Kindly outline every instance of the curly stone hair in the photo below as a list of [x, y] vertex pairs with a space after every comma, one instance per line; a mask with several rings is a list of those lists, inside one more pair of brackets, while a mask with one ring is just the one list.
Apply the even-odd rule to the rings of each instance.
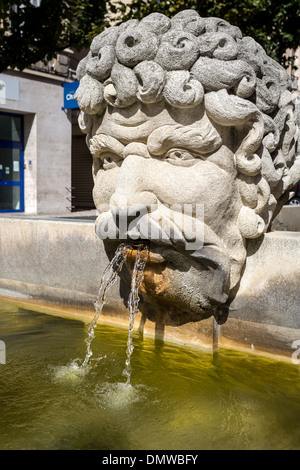
[[265, 53], [263, 48], [251, 37], [243, 37], [239, 28], [219, 18], [202, 18], [195, 10], [185, 10], [177, 14], [171, 19], [160, 13], [153, 13], [141, 20], [131, 20], [118, 26], [111, 27], [94, 38], [88, 54], [78, 65], [77, 74], [80, 84], [76, 96], [81, 112], [78, 123], [84, 133], [91, 132], [94, 118], [101, 116], [108, 105], [120, 108], [128, 107], [138, 101], [148, 104], [164, 100], [167, 106], [178, 108], [192, 108], [204, 102], [206, 112], [212, 122], [233, 128], [239, 142], [235, 151], [235, 160], [239, 183], [239, 191], [243, 205], [238, 222], [241, 233], [246, 238], [256, 238], [269, 228], [272, 220], [284, 204], [293, 194], [293, 189], [300, 178], [300, 146], [299, 135], [300, 119], [296, 112], [296, 96], [291, 93], [290, 79], [286, 71]]

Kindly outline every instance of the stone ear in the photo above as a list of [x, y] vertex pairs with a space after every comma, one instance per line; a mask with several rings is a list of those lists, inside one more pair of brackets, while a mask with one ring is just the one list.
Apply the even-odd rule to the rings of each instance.
[[252, 239], [260, 236], [267, 228], [269, 220], [269, 208], [272, 198], [268, 182], [261, 175], [254, 177], [239, 174], [239, 191], [243, 205], [238, 216], [238, 227], [243, 237]]
[[245, 175], [252, 176], [258, 175], [261, 171], [262, 164], [260, 156], [256, 152], [261, 145], [264, 133], [264, 124], [262, 119], [258, 114], [255, 121], [251, 119], [247, 125], [247, 127], [250, 123], [251, 127], [245, 138], [242, 141], [239, 147], [236, 151], [236, 165], [238, 172], [239, 172]]
[[87, 114], [101, 114], [104, 110], [106, 108], [106, 104], [104, 100], [104, 89], [102, 83], [88, 75], [84, 75], [80, 82], [80, 84], [76, 91], [75, 97], [81, 110]]

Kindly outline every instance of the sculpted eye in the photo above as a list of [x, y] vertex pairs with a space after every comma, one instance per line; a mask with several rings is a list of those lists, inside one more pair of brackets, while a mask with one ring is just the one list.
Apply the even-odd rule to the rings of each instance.
[[117, 166], [121, 166], [121, 164], [123, 160], [123, 158], [113, 153], [106, 153], [101, 156], [101, 160], [103, 161], [103, 169], [107, 170], [113, 168]]
[[186, 150], [182, 149], [171, 149], [167, 154], [165, 160], [166, 161], [172, 164], [176, 165], [187, 166], [195, 164], [198, 160], [198, 159], [191, 154], [191, 153]]

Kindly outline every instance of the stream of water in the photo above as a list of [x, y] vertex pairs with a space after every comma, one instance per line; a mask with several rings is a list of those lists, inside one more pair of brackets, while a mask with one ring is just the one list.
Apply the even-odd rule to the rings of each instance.
[[106, 295], [109, 289], [113, 286], [117, 279], [117, 275], [121, 270], [130, 250], [132, 250], [132, 247], [128, 245], [122, 244], [117, 249], [115, 254], [113, 258], [104, 271], [101, 279], [100, 286], [97, 298], [94, 304], [95, 308], [95, 312], [93, 320], [88, 324], [88, 333], [87, 337], [85, 341], [87, 345], [87, 349], [85, 357], [82, 366], [83, 368], [87, 366], [91, 357], [93, 354], [91, 346], [93, 340], [95, 336], [95, 329], [97, 325], [98, 320], [103, 310], [103, 308], [106, 303]]
[[125, 369], [123, 370], [123, 374], [127, 379], [127, 384], [129, 385], [131, 381], [131, 356], [133, 352], [134, 347], [132, 343], [132, 337], [134, 325], [134, 321], [136, 316], [139, 312], [139, 294], [138, 292], [144, 277], [144, 271], [148, 256], [148, 246], [138, 246], [137, 251], [132, 277], [131, 288], [128, 304], [129, 312], [129, 327], [128, 334], [127, 347], [126, 351], [127, 357], [125, 363]]
[[[131, 245], [121, 244], [117, 249], [113, 258], [106, 268], [101, 279], [100, 286], [97, 298], [95, 302], [95, 312], [93, 320], [88, 324], [88, 334], [85, 341], [87, 345], [86, 355], [80, 368], [78, 367], [77, 362], [73, 362], [72, 368], [79, 373], [88, 365], [93, 353], [91, 346], [94, 338], [98, 320], [106, 303], [106, 295], [109, 289], [113, 286], [116, 281], [118, 273], [121, 271], [129, 253], [134, 249]], [[148, 256], [148, 247], [145, 245], [138, 245], [136, 248], [136, 255], [132, 275], [131, 288], [128, 301], [129, 317], [128, 337], [127, 342], [125, 367], [123, 371], [123, 376], [125, 376], [127, 385], [130, 385], [131, 379], [131, 358], [134, 347], [132, 343], [132, 336], [134, 325], [135, 316], [139, 313], [139, 289], [143, 280], [143, 275]]]

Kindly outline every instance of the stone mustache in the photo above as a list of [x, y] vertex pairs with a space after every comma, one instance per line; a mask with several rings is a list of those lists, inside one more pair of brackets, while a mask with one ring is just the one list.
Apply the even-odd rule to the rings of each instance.
[[[267, 55], [262, 47], [250, 37], [243, 37], [238, 28], [219, 18], [202, 18], [195, 10], [185, 10], [170, 19], [161, 13], [152, 13], [140, 21], [132, 20], [104, 31], [93, 40], [88, 55], [79, 63], [77, 74], [80, 84], [76, 96], [80, 109], [79, 124], [82, 131], [87, 134], [87, 144], [93, 157], [94, 201], [100, 215], [96, 222], [96, 233], [104, 240], [107, 252], [113, 252], [122, 239], [149, 240], [150, 256], [142, 288], [144, 300], [150, 312], [167, 311], [170, 320], [182, 323], [210, 316], [217, 307], [229, 301], [240, 280], [247, 255], [247, 240], [262, 237], [283, 205], [293, 194], [294, 187], [300, 178], [299, 135], [299, 120], [289, 77], [285, 70]], [[120, 228], [124, 219], [131, 221], [131, 230]], [[187, 214], [182, 207], [189, 207]], [[135, 217], [140, 208], [140, 217]]]

